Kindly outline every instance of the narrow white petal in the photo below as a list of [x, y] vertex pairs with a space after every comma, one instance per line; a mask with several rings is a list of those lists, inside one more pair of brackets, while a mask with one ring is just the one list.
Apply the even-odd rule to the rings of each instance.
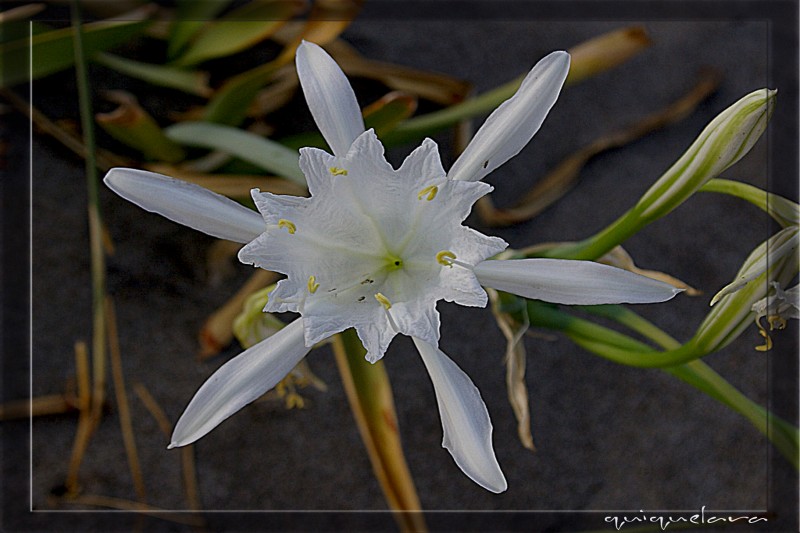
[[618, 268], [589, 261], [538, 259], [490, 260], [477, 264], [473, 271], [482, 285], [528, 298], [569, 305], [587, 305], [621, 303], [646, 303], [667, 301], [683, 290], [668, 284]]
[[457, 180], [475, 181], [480, 180], [519, 152], [531, 139], [539, 129], [556, 100], [569, 71], [570, 57], [566, 52], [558, 51], [550, 54], [538, 62], [528, 74], [515, 94], [501, 105], [490, 115], [448, 173], [448, 177]]
[[298, 75], [308, 106], [319, 129], [335, 155], [342, 157], [346, 155], [352, 143], [364, 130], [363, 118], [354, 93], [345, 75], [333, 59], [320, 46], [304, 40], [297, 50], [296, 61]]
[[492, 445], [492, 426], [488, 412], [478, 390], [467, 375], [445, 354], [436, 347], [417, 338], [413, 338], [433, 383], [444, 433], [443, 445], [452, 455], [456, 463], [468, 477], [484, 488], [495, 493], [505, 492], [507, 484], [494, 453]]
[[303, 319], [297, 319], [272, 336], [260, 342], [224, 364], [202, 385], [189, 404], [175, 427], [169, 448], [187, 445], [201, 438], [230, 416], [259, 397], [277, 384], [311, 349], [305, 346], [303, 334]]
[[265, 225], [261, 216], [256, 212], [243, 206], [228, 198], [196, 185], [151, 172], [126, 168], [112, 168], [105, 176], [104, 183], [117, 194], [148, 211], [157, 213], [169, 219], [215, 237], [242, 243], [250, 242], [264, 231]]

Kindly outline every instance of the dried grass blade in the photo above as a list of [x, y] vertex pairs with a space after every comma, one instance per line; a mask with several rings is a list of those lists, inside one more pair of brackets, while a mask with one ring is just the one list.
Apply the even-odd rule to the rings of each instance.
[[[74, 133], [60, 126], [12, 91], [5, 89], [0, 89], [0, 94], [16, 109], [27, 117], [33, 122], [37, 129], [46, 134], [51, 136], [67, 148], [82, 158], [86, 158], [86, 149], [82, 139]], [[113, 167], [120, 166], [132, 166], [133, 164], [130, 160], [123, 158], [105, 150], [97, 148], [95, 152], [97, 167], [101, 170], [106, 171]]]
[[[188, 508], [194, 510], [200, 510], [201, 508], [194, 456], [194, 445], [189, 445], [181, 448], [181, 463]], [[144, 385], [140, 383], [136, 383], [133, 387], [135, 393], [156, 421], [160, 429], [167, 440], [170, 438], [172, 428], [171, 424], [162, 408]]]
[[336, 0], [332, 1], [313, 2], [311, 11], [305, 21], [290, 22], [280, 28], [271, 38], [277, 42], [285, 46], [297, 47], [302, 40], [307, 40], [323, 46], [337, 38], [352, 22], [362, 7], [363, 0]]
[[133, 387], [134, 392], [153, 417], [160, 429], [167, 439], [169, 439], [172, 429], [171, 424], [165, 413], [158, 403], [146, 387], [141, 383], [135, 383]]
[[700, 80], [688, 93], [667, 107], [646, 117], [632, 125], [616, 132], [602, 136], [563, 160], [523, 196], [522, 200], [512, 207], [499, 209], [494, 207], [488, 197], [484, 197], [478, 205], [478, 211], [484, 224], [495, 227], [512, 225], [531, 219], [558, 200], [577, 183], [580, 172], [590, 159], [607, 150], [621, 147], [642, 137], [647, 134], [683, 119], [695, 109], [698, 105], [715, 91], [721, 79], [718, 72], [711, 70], [706, 70], [700, 73]]
[[204, 520], [201, 516], [195, 516], [191, 514], [179, 513], [129, 500], [98, 495], [92, 495], [86, 494], [69, 500], [69, 503], [77, 505], [86, 505], [135, 512], [172, 522], [197, 527], [202, 527], [206, 524]]
[[39, 13], [46, 7], [44, 3], [36, 3], [34, 4], [28, 4], [16, 7], [0, 12], [0, 24], [7, 23], [14, 21], [23, 21]]
[[138, 455], [129, 404], [126, 390], [119, 343], [115, 311], [113, 301], [109, 295], [105, 301], [105, 309], [107, 320], [107, 333], [112, 377], [115, 392], [121, 430], [129, 467], [138, 499], [142, 502], [146, 502], [146, 491]]
[[66, 393], [40, 396], [28, 399], [11, 401], [0, 404], [0, 421], [6, 421], [22, 419], [27, 419], [31, 417], [63, 414], [77, 411], [77, 397]]
[[79, 410], [79, 417], [65, 484], [68, 496], [78, 495], [79, 491], [78, 479], [80, 467], [94, 429], [91, 412], [91, 387], [89, 381], [89, 359], [87, 346], [85, 342], [79, 340], [75, 345], [76, 371], [78, 383], [78, 395], [77, 406]]

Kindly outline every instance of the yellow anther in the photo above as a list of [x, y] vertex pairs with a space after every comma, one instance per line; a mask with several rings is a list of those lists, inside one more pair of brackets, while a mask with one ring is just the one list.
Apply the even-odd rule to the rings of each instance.
[[280, 219], [278, 222], [278, 227], [281, 228], [286, 228], [289, 233], [290, 234], [294, 234], [296, 232], [296, 228], [295, 224], [288, 220], [284, 219]]
[[374, 296], [376, 300], [382, 304], [386, 310], [390, 309], [392, 305], [390, 301], [384, 295], [380, 293], [376, 293]]
[[311, 275], [308, 280], [307, 286], [309, 293], [314, 294], [317, 290], [319, 288], [319, 284], [317, 283], [316, 282], [315, 276]]
[[429, 186], [421, 190], [418, 194], [418, 200], [422, 200], [426, 196], [428, 201], [433, 200], [438, 192], [438, 187], [434, 185], [433, 186]]
[[770, 327], [770, 330], [782, 330], [786, 328], [787, 322], [784, 318], [779, 315], [770, 315], [766, 317]]
[[335, 176], [338, 175], [347, 175], [348, 171], [345, 169], [337, 167], [330, 167], [329, 170], [331, 174]]
[[436, 253], [436, 261], [440, 264], [452, 268], [453, 262], [457, 256], [452, 252], [448, 250], [444, 250]]

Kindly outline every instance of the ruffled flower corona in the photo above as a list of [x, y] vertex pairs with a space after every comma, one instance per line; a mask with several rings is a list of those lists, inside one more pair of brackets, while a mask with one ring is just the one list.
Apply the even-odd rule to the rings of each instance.
[[412, 337], [432, 381], [444, 431], [443, 443], [464, 473], [481, 486], [498, 494], [508, 486], [493, 452], [491, 419], [479, 392], [468, 376], [439, 347], [439, 315], [435, 307], [440, 299], [468, 306], [486, 306], [485, 286], [527, 297], [565, 304], [636, 303], [667, 301], [680, 291], [669, 285], [619, 269], [591, 262], [544, 259], [491, 260], [508, 245], [500, 238], [486, 236], [462, 225], [475, 201], [493, 189], [479, 180], [519, 152], [538, 130], [558, 96], [569, 69], [569, 54], [557, 51], [545, 57], [528, 74], [517, 93], [492, 113], [448, 173], [443, 169], [436, 144], [428, 138], [395, 170], [385, 159], [383, 146], [372, 130], [366, 131], [353, 90], [337, 64], [319, 46], [305, 42], [297, 50], [297, 71], [313, 117], [334, 154], [314, 148], [301, 148], [299, 164], [308, 182], [310, 197], [280, 196], [253, 190], [252, 195], [260, 214], [202, 188], [152, 173], [129, 169], [111, 169], [104, 181], [111, 189], [139, 206], [211, 235], [247, 244], [239, 252], [240, 261], [287, 275], [270, 295], [264, 311], [300, 313], [300, 318], [226, 363], [199, 389], [175, 427], [170, 447], [187, 445], [204, 436], [225, 419], [273, 387], [320, 341], [347, 328], [355, 328], [371, 363], [380, 359], [397, 333]]

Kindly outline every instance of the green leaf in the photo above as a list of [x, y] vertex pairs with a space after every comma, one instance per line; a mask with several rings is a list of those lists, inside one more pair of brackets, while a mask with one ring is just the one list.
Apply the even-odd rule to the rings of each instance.
[[797, 226], [800, 222], [800, 205], [776, 194], [768, 192], [749, 184], [727, 179], [715, 178], [704, 184], [698, 191], [703, 192], [713, 192], [731, 195], [749, 202], [766, 212], [784, 228], [793, 225]]
[[[390, 381], [382, 361], [371, 364], [366, 361], [364, 349], [355, 331], [351, 328], [332, 338], [332, 346], [344, 388], [375, 473], [390, 509], [402, 511], [419, 511], [420, 503], [412, 478], [407, 466], [400, 436]], [[398, 513], [396, 518], [402, 531], [427, 531], [423, 516], [420, 512]]]
[[202, 122], [185, 122], [171, 126], [164, 130], [167, 137], [178, 143], [190, 146], [195, 146], [222, 151], [258, 166], [263, 169], [277, 174], [305, 187], [306, 183], [305, 178], [298, 165], [299, 159], [298, 153], [276, 142], [239, 129], [227, 126]]
[[27, 40], [30, 35], [36, 35], [53, 30], [49, 26], [35, 21], [19, 20], [13, 20], [0, 24], [0, 44], [5, 43], [12, 42], [16, 40]]
[[244, 50], [269, 37], [294, 14], [303, 6], [302, 2], [287, 0], [256, 0], [230, 13], [218, 21], [209, 23], [205, 29], [199, 33], [183, 55], [175, 61], [176, 65], [184, 66], [194, 64], [214, 58], [227, 56]]
[[168, 57], [172, 59], [176, 58], [187, 45], [194, 35], [204, 27], [220, 12], [226, 8], [231, 0], [179, 0], [175, 20], [170, 28], [168, 51]]
[[363, 111], [366, 129], [374, 128], [377, 136], [381, 137], [394, 129], [404, 120], [413, 114], [417, 106], [417, 99], [410, 95], [400, 92], [391, 92], [372, 104], [368, 106]]
[[[0, 56], [3, 66], [0, 87], [8, 87], [28, 81], [31, 77], [37, 79], [71, 67], [75, 61], [73, 47], [73, 28], [65, 28], [35, 35], [31, 41], [26, 37], [0, 46]], [[139, 34], [150, 24], [150, 20], [127, 20], [114, 22], [103, 21], [83, 25], [83, 39], [85, 55], [89, 57], [96, 52], [109, 49], [126, 41]], [[29, 72], [29, 53], [32, 58], [32, 66]]]
[[[552, 306], [538, 302], [528, 302], [535, 305], [536, 311], [550, 315], [544, 318], [547, 327], [564, 331], [576, 344], [598, 355], [626, 365], [625, 357], [629, 355], [634, 360], [639, 358], [656, 357], [660, 354], [673, 353], [693, 349], [702, 355], [706, 352], [693, 347], [691, 342], [681, 346], [679, 342], [628, 308], [616, 305], [600, 306], [579, 306], [582, 310], [613, 320], [655, 342], [668, 351], [660, 352], [626, 335], [557, 310]], [[694, 360], [679, 365], [667, 367], [662, 370], [687, 383], [742, 415], [774, 445], [796, 468], [800, 467], [798, 460], [798, 451], [800, 447], [800, 435], [797, 427], [781, 419], [748, 398], [702, 361]], [[540, 320], [541, 316], [530, 314], [532, 319]]]
[[96, 115], [97, 122], [112, 136], [121, 142], [143, 153], [146, 158], [154, 160], [174, 163], [185, 159], [185, 154], [181, 147], [166, 137], [157, 122], [138, 103], [134, 95], [121, 91], [109, 91], [106, 98], [120, 105], [117, 109], [111, 112]]
[[247, 110], [260, 89], [271, 80], [277, 70], [292, 59], [294, 55], [294, 48], [286, 48], [282, 54], [274, 60], [229, 79], [215, 94], [205, 109], [204, 120], [211, 122], [235, 126], [240, 124], [247, 115]]
[[186, 93], [208, 98], [211, 92], [208, 82], [208, 74], [204, 72], [188, 70], [174, 67], [138, 62], [103, 52], [99, 52], [92, 58], [95, 62], [122, 73], [158, 86], [180, 90]]

